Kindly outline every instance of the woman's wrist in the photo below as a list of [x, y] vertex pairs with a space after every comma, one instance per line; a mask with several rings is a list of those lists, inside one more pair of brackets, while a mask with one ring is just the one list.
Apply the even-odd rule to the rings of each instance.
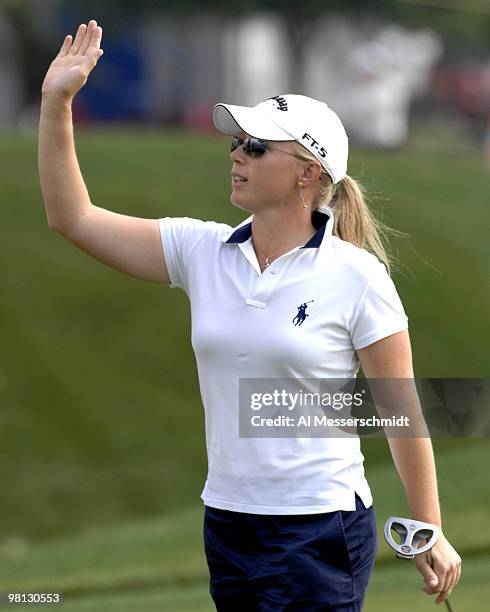
[[41, 106], [50, 107], [54, 107], [61, 108], [59, 107], [71, 108], [73, 97], [69, 95], [64, 94], [55, 92], [42, 92]]

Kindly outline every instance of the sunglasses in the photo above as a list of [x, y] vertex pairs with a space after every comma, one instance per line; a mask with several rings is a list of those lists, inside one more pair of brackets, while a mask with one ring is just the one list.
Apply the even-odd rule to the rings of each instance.
[[252, 137], [244, 139], [237, 137], [233, 137], [231, 144], [231, 152], [232, 152], [242, 145], [245, 154], [253, 158], [262, 157], [266, 151], [278, 151], [303, 160], [303, 158], [295, 154], [290, 153], [281, 149], [271, 148], [267, 141]]

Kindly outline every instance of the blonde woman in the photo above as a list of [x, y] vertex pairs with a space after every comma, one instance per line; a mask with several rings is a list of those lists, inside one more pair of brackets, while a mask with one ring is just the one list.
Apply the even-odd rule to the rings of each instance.
[[[98, 260], [129, 275], [183, 289], [190, 298], [192, 315], [192, 343], [195, 351], [205, 415], [209, 471], [203, 493], [205, 550], [210, 573], [210, 591], [218, 611], [361, 611], [376, 553], [376, 524], [372, 495], [364, 474], [359, 438], [240, 437], [238, 423], [238, 394], [241, 379], [307, 379], [354, 378], [361, 366], [367, 378], [413, 378], [407, 318], [389, 273], [389, 262], [358, 184], [347, 175], [348, 140], [339, 118], [325, 103], [301, 95], [278, 95], [252, 108], [220, 104], [213, 109], [216, 129], [231, 136], [231, 203], [252, 214], [236, 227], [187, 217], [144, 219], [117, 214], [92, 204], [78, 165], [73, 140], [71, 101], [99, 60], [102, 31], [94, 20], [80, 26], [74, 40], [68, 35], [44, 79], [39, 138], [39, 172], [49, 227]], [[389, 440], [394, 461], [405, 488], [412, 518], [441, 525], [433, 452], [429, 438], [396, 437]], [[437, 604], [445, 600], [459, 579], [461, 559], [442, 534], [430, 552], [417, 557], [417, 566], [424, 578], [426, 594], [438, 593]]]

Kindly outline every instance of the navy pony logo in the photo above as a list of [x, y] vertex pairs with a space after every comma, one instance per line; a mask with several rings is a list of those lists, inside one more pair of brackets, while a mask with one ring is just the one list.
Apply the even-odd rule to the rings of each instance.
[[307, 305], [308, 304], [314, 301], [315, 300], [311, 300], [308, 302], [303, 303], [298, 307], [298, 312], [296, 316], [294, 317], [292, 321], [295, 326], [300, 326], [307, 319], [305, 318], [309, 316], [310, 315], [306, 313]]

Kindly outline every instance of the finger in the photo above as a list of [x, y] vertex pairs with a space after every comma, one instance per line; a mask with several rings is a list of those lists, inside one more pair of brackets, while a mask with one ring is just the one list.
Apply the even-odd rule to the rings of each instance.
[[68, 34], [65, 38], [63, 43], [58, 54], [58, 56], [62, 57], [66, 56], [70, 48], [72, 40], [72, 36]]
[[443, 602], [448, 599], [448, 598], [452, 591], [452, 589], [447, 589], [449, 590], [442, 591], [438, 596], [435, 601], [436, 604], [442, 603]]
[[77, 54], [85, 34], [87, 28], [86, 24], [81, 24], [78, 29], [77, 32], [75, 39], [72, 46], [70, 50], [70, 54], [73, 55]]
[[95, 31], [97, 27], [96, 20], [91, 20], [88, 25], [84, 38], [80, 46], [78, 53], [84, 55], [86, 51], [90, 45]]
[[457, 566], [452, 573], [450, 582], [448, 588], [451, 590], [458, 584], [460, 576], [460, 566]]
[[452, 588], [456, 585], [459, 579], [461, 566], [461, 562], [459, 561], [452, 570], [449, 574], [450, 581], [449, 583], [449, 587]]
[[83, 60], [83, 64], [87, 69], [90, 73], [96, 65], [98, 61], [103, 54], [103, 49], [94, 50], [96, 49], [89, 49]]
[[95, 51], [99, 50], [102, 36], [102, 29], [99, 25], [94, 31], [92, 35], [88, 49]]
[[460, 580], [461, 576], [461, 563], [458, 568], [457, 576], [455, 584], [458, 584]]
[[93, 36], [92, 45], [96, 47], [98, 49], [100, 46], [101, 41], [102, 37], [102, 27], [98, 26]]
[[88, 45], [83, 54], [91, 58], [94, 57], [97, 59], [102, 55], [97, 53], [100, 49], [100, 44], [102, 36], [102, 28], [96, 27], [92, 34]]
[[438, 588], [439, 584], [441, 584], [440, 578], [435, 574], [431, 572], [427, 572], [424, 576], [424, 590], [429, 593], [437, 592]]
[[86, 57], [95, 64], [100, 58], [104, 54], [103, 50], [99, 48], [100, 40], [100, 35], [94, 40], [93, 38], [92, 44], [88, 48], [85, 54]]
[[448, 572], [444, 577], [444, 581], [441, 581], [441, 585], [442, 585], [440, 589], [441, 594], [446, 592], [450, 589], [451, 589], [454, 583], [453, 582], [453, 574], [452, 572]]
[[426, 593], [430, 593], [434, 587], [436, 587], [438, 583], [438, 579], [432, 567], [430, 551], [426, 553], [417, 557], [416, 559], [417, 567], [422, 575], [424, 581], [424, 585], [422, 588]]
[[433, 594], [442, 590], [440, 586], [443, 584], [442, 580], [435, 575], [430, 576], [426, 576], [424, 580], [424, 585], [421, 589], [428, 594]]

